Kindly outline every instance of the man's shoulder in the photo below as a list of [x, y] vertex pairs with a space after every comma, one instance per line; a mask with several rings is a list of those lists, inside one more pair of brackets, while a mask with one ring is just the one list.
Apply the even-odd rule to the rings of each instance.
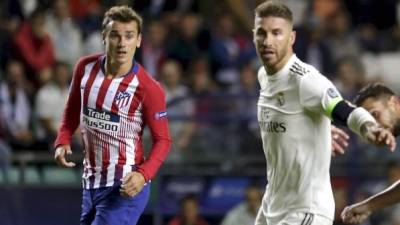
[[315, 67], [309, 64], [304, 62], [297, 58], [293, 63], [290, 68], [290, 73], [295, 76], [298, 77], [299, 85], [304, 84], [309, 84], [313, 86], [316, 85], [326, 82], [327, 78], [320, 73]]
[[154, 89], [154, 88], [158, 89], [163, 90], [162, 85], [155, 79], [151, 76], [141, 64], [137, 63], [137, 64], [139, 68], [137, 74], [139, 81], [139, 85], [142, 85], [142, 87], [147, 88]]
[[298, 75], [301, 78], [311, 75], [319, 74], [319, 71], [313, 66], [312, 65], [305, 62], [296, 57], [292, 64], [290, 65], [289, 69], [290, 73], [294, 75]]
[[91, 55], [87, 55], [80, 58], [79, 59], [77, 63], [76, 64], [77, 67], [82, 67], [86, 66], [86, 65], [96, 61], [97, 60], [98, 60], [104, 55], [102, 54], [93, 54]]
[[264, 66], [260, 66], [257, 73], [258, 82], [259, 82], [261, 89], [264, 89], [265, 87], [265, 81], [267, 78], [267, 74], [265, 69]]

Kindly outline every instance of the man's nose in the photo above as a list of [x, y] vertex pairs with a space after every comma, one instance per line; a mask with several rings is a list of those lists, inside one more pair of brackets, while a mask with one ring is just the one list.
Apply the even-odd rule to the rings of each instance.
[[123, 47], [124, 45], [125, 47], [126, 39], [122, 37], [119, 41], [118, 43], [118, 47]]
[[270, 34], [266, 35], [264, 39], [263, 40], [262, 44], [265, 46], [271, 46], [273, 41], [273, 39], [272, 35], [268, 35]]

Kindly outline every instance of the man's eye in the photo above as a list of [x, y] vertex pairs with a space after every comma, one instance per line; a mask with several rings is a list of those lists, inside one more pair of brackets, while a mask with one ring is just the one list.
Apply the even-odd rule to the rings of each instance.
[[275, 35], [279, 35], [283, 32], [279, 31], [274, 31], [273, 34]]

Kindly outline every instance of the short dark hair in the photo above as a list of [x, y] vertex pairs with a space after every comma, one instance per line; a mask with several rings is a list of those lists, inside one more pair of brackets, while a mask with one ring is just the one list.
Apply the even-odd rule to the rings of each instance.
[[123, 5], [125, 6], [116, 6], [112, 7], [105, 13], [104, 18], [102, 24], [102, 30], [104, 31], [109, 23], [112, 21], [129, 22], [134, 21], [137, 23], [138, 29], [138, 34], [140, 34], [141, 33], [143, 21], [141, 16], [134, 10], [131, 7]]
[[255, 10], [255, 15], [258, 17], [270, 17], [268, 16], [279, 17], [287, 20], [291, 23], [293, 23], [293, 15], [291, 10], [284, 4], [280, 2], [274, 1], [267, 1], [257, 6]]
[[357, 106], [360, 106], [366, 99], [371, 98], [379, 98], [383, 97], [388, 98], [394, 95], [395, 95], [393, 91], [384, 85], [380, 83], [373, 83], [366, 86], [360, 90], [356, 96], [353, 101]]

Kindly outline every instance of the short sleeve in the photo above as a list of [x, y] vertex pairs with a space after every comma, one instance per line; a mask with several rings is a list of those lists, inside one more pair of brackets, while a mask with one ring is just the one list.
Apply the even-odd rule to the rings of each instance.
[[327, 78], [322, 75], [318, 73], [305, 75], [300, 81], [299, 91], [300, 101], [301, 105], [306, 108], [312, 111], [319, 113], [323, 113], [331, 119], [332, 117], [332, 112], [335, 106], [343, 99], [342, 97], [334, 85]]

